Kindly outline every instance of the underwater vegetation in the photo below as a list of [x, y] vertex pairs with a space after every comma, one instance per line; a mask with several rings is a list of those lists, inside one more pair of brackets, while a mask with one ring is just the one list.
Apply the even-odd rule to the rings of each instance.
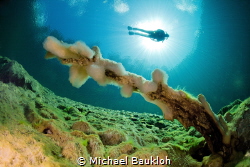
[[122, 64], [107, 59], [103, 59], [99, 48], [95, 46], [91, 49], [87, 46], [83, 42], [79, 41], [74, 44], [67, 44], [62, 42], [51, 36], [45, 38], [44, 47], [47, 51], [45, 58], [57, 58], [62, 64], [70, 66], [70, 75], [69, 80], [73, 86], [78, 88], [84, 84], [89, 77], [93, 78], [98, 84], [104, 86], [108, 84], [112, 84], [121, 87], [121, 95], [125, 97], [130, 97], [133, 92], [141, 94], [145, 99], [147, 101], [157, 105], [162, 110], [164, 118], [172, 121], [176, 119], [186, 128], [192, 126], [203, 135], [212, 154], [218, 154], [223, 160], [225, 162], [229, 161], [233, 153], [234, 148], [236, 144], [236, 140], [231, 140], [237, 137], [229, 127], [225, 120], [221, 115], [218, 116], [214, 114], [209, 104], [206, 100], [204, 96], [200, 94], [197, 98], [192, 97], [182, 90], [175, 90], [168, 86], [166, 81], [168, 77], [163, 71], [157, 69], [152, 72], [152, 80], [149, 81], [142, 77], [126, 71]]
[[[4, 57], [0, 57], [0, 166], [50, 166], [61, 166], [59, 167], [79, 166], [77, 160], [80, 156], [88, 159], [92, 157], [122, 159], [136, 157], [143, 159], [150, 159], [151, 156], [162, 158], [168, 157], [171, 161], [171, 166], [177, 167], [190, 166], [236, 166], [240, 167], [249, 164], [250, 158], [249, 159], [250, 133], [249, 129], [250, 117], [250, 97], [244, 101], [237, 101], [223, 108], [221, 112], [224, 116], [218, 118], [223, 118], [227, 123], [228, 131], [232, 132], [229, 144], [225, 144], [223, 138], [215, 139], [220, 133], [216, 134], [210, 138], [205, 138], [196, 129], [192, 127], [185, 127], [177, 121], [167, 121], [161, 116], [153, 114], [114, 110], [91, 106], [65, 98], [57, 96], [52, 92], [38, 83], [34, 78], [30, 76], [24, 68], [17, 62]], [[222, 145], [217, 144], [218, 148], [215, 149], [213, 145], [208, 146], [208, 142], [215, 145], [214, 140], [218, 140]], [[213, 121], [209, 115], [203, 119], [211, 121], [207, 126], [212, 126]], [[198, 122], [200, 114], [194, 115], [195, 119], [190, 121]], [[220, 149], [228, 145], [229, 153]], [[155, 164], [147, 165], [139, 165], [142, 166], [159, 166]], [[200, 104], [202, 109], [202, 102], [197, 102], [192, 105]], [[185, 118], [183, 115], [183, 120], [188, 121], [189, 117]], [[139, 88], [134, 90], [135, 91], [141, 93]], [[169, 87], [170, 91], [178, 92]], [[179, 95], [185, 97], [185, 92]], [[173, 109], [173, 119], [176, 116]], [[206, 129], [208, 133], [212, 131], [211, 129]], [[127, 166], [134, 166], [129, 162]], [[190, 97], [186, 97], [192, 101], [197, 99], [190, 99]], [[91, 166], [88, 162], [85, 166]], [[157, 73], [162, 77], [161, 73]], [[216, 130], [216, 126], [212, 127]], [[160, 166], [168, 166], [165, 164]]]

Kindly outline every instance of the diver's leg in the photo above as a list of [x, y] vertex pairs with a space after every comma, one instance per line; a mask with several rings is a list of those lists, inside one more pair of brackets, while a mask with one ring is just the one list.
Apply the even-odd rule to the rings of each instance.
[[137, 35], [145, 37], [150, 37], [148, 36], [150, 35], [141, 33], [129, 31], [129, 35]]
[[130, 26], [128, 26], [127, 29], [129, 30], [142, 31], [140, 32], [150, 33], [154, 31], [152, 31], [146, 30], [138, 28], [134, 28]]
[[133, 28], [132, 30], [140, 31], [146, 33], [150, 34], [154, 32], [155, 31], [146, 30], [138, 28]]

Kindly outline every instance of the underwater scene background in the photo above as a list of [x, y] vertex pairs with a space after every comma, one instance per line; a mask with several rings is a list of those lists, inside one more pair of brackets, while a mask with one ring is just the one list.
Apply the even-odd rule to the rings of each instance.
[[[34, 0], [21, 1], [9, 0], [2, 0], [0, 4], [0, 55], [16, 60], [37, 80], [44, 86], [50, 89], [57, 95], [88, 104], [113, 109], [152, 113], [161, 115], [160, 109], [155, 105], [145, 102], [142, 97], [134, 93], [130, 99], [121, 97], [118, 86], [111, 86], [101, 87], [91, 79], [79, 89], [72, 87], [68, 80], [68, 66], [63, 66], [56, 60], [44, 60], [45, 51], [41, 45], [47, 36], [52, 35], [65, 42], [70, 43], [81, 40], [90, 46], [99, 45], [104, 58], [122, 63], [126, 70], [141, 75], [147, 79], [151, 80], [151, 72], [156, 68], [164, 70], [169, 75], [168, 85], [174, 88], [183, 89], [196, 96], [200, 93], [205, 95], [215, 114], [222, 107], [237, 99], [243, 100], [249, 96], [250, 92], [249, 82], [250, 78], [249, 72], [250, 52], [250, 0], [235, 1], [231, 0], [219, 1], [212, 0], [206, 1], [176, 0], [138, 0], [134, 1], [130, 0], [54, 0], [50, 1]], [[169, 39], [163, 42], [154, 42], [149, 39], [137, 36], [129, 36], [127, 26], [131, 26], [146, 29], [163, 29], [169, 33]]]

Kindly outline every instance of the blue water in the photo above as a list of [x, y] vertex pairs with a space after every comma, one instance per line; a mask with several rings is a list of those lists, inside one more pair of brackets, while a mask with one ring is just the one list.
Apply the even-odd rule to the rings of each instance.
[[[141, 75], [150, 81], [152, 72], [156, 67], [166, 71], [169, 76], [168, 85], [174, 88], [184, 89], [195, 96], [201, 93], [205, 95], [215, 113], [222, 107], [237, 99], [244, 99], [250, 96], [249, 82], [250, 78], [250, 57], [250, 0], [228, 1], [218, 1], [214, 0], [204, 1], [180, 0], [74, 0], [36, 0], [22, 1], [14, 0], [10, 1], [6, 0], [0, 2], [0, 55], [19, 61], [29, 73], [43, 85], [52, 90], [58, 95], [89, 104], [114, 109], [161, 114], [160, 108], [148, 103], [139, 95], [135, 94], [130, 98], [121, 97], [119, 88], [114, 86], [101, 87], [91, 79], [79, 89], [72, 87], [68, 80], [68, 66], [63, 66], [56, 60], [44, 60], [45, 51], [42, 47], [42, 42], [47, 36], [52, 35], [65, 42], [72, 43], [78, 40], [83, 40], [88, 46], [98, 45], [104, 57], [122, 63], [126, 70]], [[127, 25], [146, 29], [151, 27], [165, 29], [170, 35], [169, 39], [161, 43], [156, 43], [142, 37], [128, 35]]]

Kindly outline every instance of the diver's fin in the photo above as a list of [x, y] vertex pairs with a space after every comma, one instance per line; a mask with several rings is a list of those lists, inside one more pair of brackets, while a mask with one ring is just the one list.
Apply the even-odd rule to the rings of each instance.
[[131, 31], [129, 31], [129, 35], [134, 35], [135, 33]]
[[132, 30], [134, 29], [130, 26], [126, 27], [129, 29], [127, 30]]

